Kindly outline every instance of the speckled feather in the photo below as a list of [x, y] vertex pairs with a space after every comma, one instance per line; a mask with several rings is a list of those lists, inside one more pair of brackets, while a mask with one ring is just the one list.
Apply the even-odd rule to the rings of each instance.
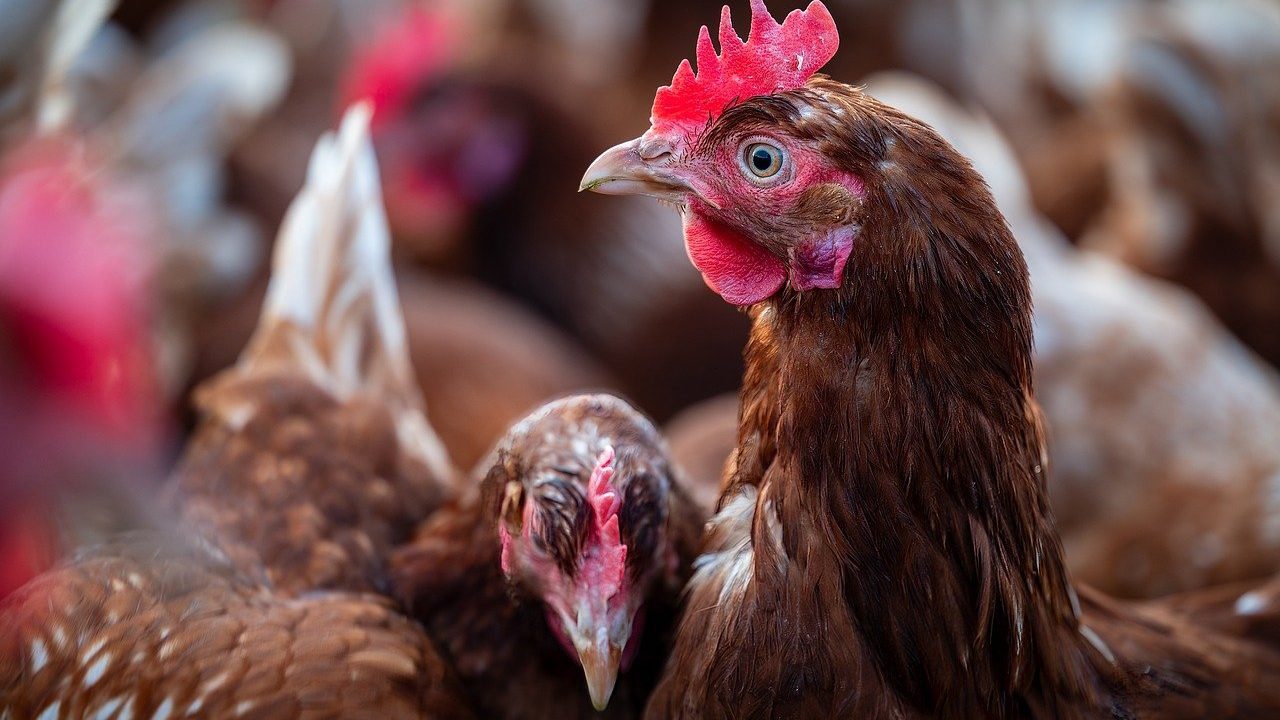
[[290, 599], [246, 579], [208, 548], [189, 547], [174, 537], [143, 536], [122, 540], [79, 557], [67, 567], [41, 577], [10, 600], [0, 632], [0, 704], [6, 718], [168, 718], [191, 717], [302, 718], [466, 718], [469, 714], [449, 670], [435, 655], [420, 626], [400, 615], [386, 598], [373, 595], [317, 592]]
[[260, 567], [277, 590], [296, 592], [321, 588], [374, 591], [386, 589], [383, 562], [393, 543], [404, 541], [416, 523], [452, 493], [451, 469], [437, 438], [427, 423], [408, 360], [404, 327], [389, 258], [389, 241], [381, 209], [376, 167], [367, 137], [367, 108], [357, 108], [347, 117], [341, 136], [322, 138], [312, 162], [308, 185], [292, 206], [277, 243], [273, 274], [259, 326], [237, 365], [197, 389], [196, 400], [203, 416], [171, 483], [172, 503], [187, 526], [223, 550], [244, 574], [251, 575]]
[[155, 537], [98, 548], [30, 584], [3, 611], [0, 699], [2, 717], [246, 717], [297, 718], [395, 717], [464, 718], [469, 715], [462, 691], [419, 625], [399, 614], [388, 599], [369, 593], [387, 588], [386, 555], [452, 492], [451, 470], [423, 413], [409, 368], [367, 125], [367, 109], [349, 112], [340, 134], [320, 140], [305, 187], [281, 230], [267, 304], [254, 339], [236, 367], [198, 389], [202, 418], [166, 494], [180, 537]]

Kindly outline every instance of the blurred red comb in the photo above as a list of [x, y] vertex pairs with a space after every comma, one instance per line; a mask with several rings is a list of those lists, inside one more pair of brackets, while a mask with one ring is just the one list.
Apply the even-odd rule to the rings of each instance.
[[820, 0], [814, 0], [805, 11], [792, 11], [781, 25], [775, 21], [762, 0], [751, 0], [752, 17], [749, 38], [744, 43], [733, 27], [728, 5], [722, 9], [719, 37], [721, 52], [717, 55], [707, 27], [701, 27], [697, 48], [697, 74], [686, 58], [678, 68], [671, 84], [657, 90], [651, 116], [652, 126], [659, 132], [674, 130], [686, 131], [699, 128], [736, 101], [800, 87], [834, 56], [839, 44], [838, 32], [832, 16]]
[[428, 82], [446, 71], [455, 58], [457, 50], [457, 30], [446, 16], [417, 7], [413, 7], [387, 24], [355, 52], [342, 83], [341, 104], [342, 109], [362, 100], [370, 100], [374, 109], [373, 126], [377, 126], [388, 118], [405, 111], [417, 92]]

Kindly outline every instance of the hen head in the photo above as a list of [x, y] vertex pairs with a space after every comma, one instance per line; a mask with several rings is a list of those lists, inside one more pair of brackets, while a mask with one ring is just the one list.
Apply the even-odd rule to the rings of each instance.
[[550, 403], [517, 425], [499, 445], [495, 462], [484, 483], [487, 506], [496, 515], [503, 572], [516, 589], [539, 597], [545, 607], [547, 624], [569, 654], [582, 664], [593, 703], [599, 709], [606, 707], [620, 669], [626, 670], [638, 647], [645, 598], [659, 583], [672, 580], [676, 571], [676, 552], [667, 531], [673, 474], [655, 426], [623, 401], [607, 395], [574, 396]]
[[848, 268], [906, 260], [902, 267], [867, 268], [859, 273], [859, 283], [873, 276], [904, 278], [897, 271], [928, 262], [929, 226], [946, 220], [1002, 223], [992, 204], [979, 202], [986, 190], [972, 168], [931, 129], [856, 89], [815, 73], [836, 53], [839, 38], [830, 13], [818, 0], [776, 23], [761, 0], [753, 0], [750, 39], [739, 39], [726, 6], [721, 16], [719, 55], [704, 25], [699, 38], [697, 75], [685, 60], [670, 85], [657, 90], [649, 130], [639, 138], [608, 150], [590, 166], [580, 188], [608, 194], [651, 194], [677, 206], [683, 219], [686, 250], [708, 285], [730, 303], [747, 307], [779, 295], [850, 287]]
[[511, 100], [481, 83], [467, 81], [457, 73], [462, 59], [460, 29], [445, 16], [413, 7], [355, 53], [343, 82], [342, 108], [365, 99], [375, 108], [371, 127], [380, 162], [389, 221], [397, 235], [434, 254], [465, 226], [477, 207], [503, 191], [512, 180], [526, 153], [526, 133], [520, 113]]

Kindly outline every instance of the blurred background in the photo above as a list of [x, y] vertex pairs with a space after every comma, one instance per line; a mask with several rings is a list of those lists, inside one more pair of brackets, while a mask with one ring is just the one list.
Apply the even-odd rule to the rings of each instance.
[[[75, 546], [137, 522], [192, 426], [189, 392], [235, 360], [256, 323], [274, 231], [303, 180], [312, 145], [351, 101], [369, 99], [415, 366], [431, 420], [458, 466], [469, 469], [514, 420], [547, 398], [585, 388], [617, 391], [667, 426], [672, 450], [688, 474], [712, 489], [733, 438], [746, 318], [708, 292], [685, 258], [676, 213], [647, 200], [578, 195], [580, 174], [601, 149], [644, 132], [654, 91], [692, 51], [699, 25], [717, 20], [721, 2], [687, 0], [0, 0], [0, 598]], [[976, 162], [990, 182], [1031, 263], [1037, 307], [1037, 385], [1050, 428], [1052, 496], [1075, 573], [1122, 596], [1148, 596], [1280, 570], [1280, 7], [1271, 0], [826, 0], [843, 33], [840, 53], [825, 71], [930, 121]], [[772, 0], [776, 17], [800, 5], [796, 0]], [[746, 1], [730, 5], [745, 28]]]

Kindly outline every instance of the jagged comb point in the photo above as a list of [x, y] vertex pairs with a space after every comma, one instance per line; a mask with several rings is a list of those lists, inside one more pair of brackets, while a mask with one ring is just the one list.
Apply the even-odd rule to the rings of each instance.
[[680, 64], [670, 85], [658, 89], [650, 118], [653, 127], [659, 131], [699, 128], [737, 100], [799, 88], [834, 56], [839, 44], [838, 32], [831, 14], [820, 0], [813, 0], [805, 11], [795, 10], [780, 25], [770, 14], [763, 0], [751, 0], [752, 18], [748, 39], [744, 42], [733, 28], [729, 6], [723, 7], [718, 35], [721, 49], [718, 55], [706, 25], [701, 28], [696, 50], [697, 73], [687, 59]]
[[610, 483], [614, 470], [615, 453], [612, 447], [607, 446], [598, 457], [588, 482], [587, 499], [593, 509], [595, 534], [593, 540], [595, 549], [589, 553], [587, 561], [595, 568], [592, 573], [599, 583], [596, 589], [602, 592], [604, 597], [612, 597], [622, 586], [625, 574], [625, 562], [628, 550], [620, 535], [619, 512], [622, 502]]
[[593, 507], [596, 528], [597, 532], [603, 532], [612, 519], [615, 534], [618, 522], [616, 520], [621, 502], [610, 483], [614, 470], [613, 464], [615, 456], [612, 447], [606, 447], [598, 457], [588, 483], [588, 502]]

